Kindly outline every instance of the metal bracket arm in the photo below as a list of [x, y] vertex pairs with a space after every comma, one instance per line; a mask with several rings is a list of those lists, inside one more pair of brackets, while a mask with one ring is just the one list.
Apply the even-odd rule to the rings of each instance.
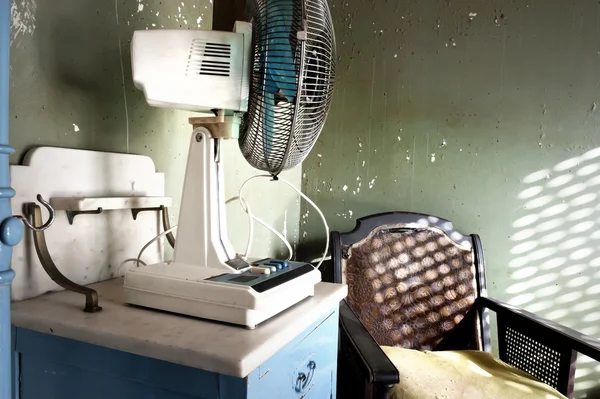
[[83, 310], [91, 313], [103, 310], [98, 304], [98, 295], [96, 291], [92, 289], [75, 283], [69, 279], [60, 272], [50, 256], [45, 238], [45, 234], [43, 230], [38, 230], [42, 225], [42, 215], [40, 207], [34, 203], [30, 203], [26, 205], [26, 213], [32, 216], [33, 220], [33, 226], [38, 229], [33, 231], [34, 243], [37, 254], [44, 269], [54, 282], [67, 290], [85, 295], [85, 306]]
[[88, 214], [100, 214], [104, 211], [101, 207], [96, 210], [82, 211], [71, 211], [67, 210], [66, 213], [68, 220], [69, 224], [73, 226], [74, 220], [74, 219], [77, 215]]

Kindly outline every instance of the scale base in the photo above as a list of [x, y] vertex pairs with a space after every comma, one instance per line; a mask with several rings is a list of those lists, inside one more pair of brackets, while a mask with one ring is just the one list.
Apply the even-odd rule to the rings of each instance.
[[[306, 298], [314, 295], [314, 286], [321, 281], [321, 273], [311, 265], [312, 270], [262, 292], [258, 292], [250, 286], [232, 284], [220, 281], [206, 280], [216, 276], [223, 276], [226, 270], [174, 263], [168, 264], [162, 263], [130, 270], [127, 274], [124, 285], [126, 303], [139, 306], [244, 326], [252, 330], [259, 324], [296, 304]], [[299, 269], [308, 270], [306, 264], [295, 264], [289, 270]], [[248, 271], [244, 273], [232, 273], [232, 275], [248, 275]]]

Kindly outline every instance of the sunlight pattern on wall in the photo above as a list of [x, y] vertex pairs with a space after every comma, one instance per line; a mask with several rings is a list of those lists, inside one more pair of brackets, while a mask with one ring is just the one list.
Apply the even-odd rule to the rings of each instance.
[[[514, 233], [510, 237], [513, 242], [509, 267], [509, 285], [506, 290], [510, 303], [594, 337], [600, 338], [600, 203], [598, 199], [600, 192], [600, 148], [596, 148], [580, 156], [565, 160], [551, 168], [537, 171], [522, 179], [523, 189], [517, 194], [523, 205], [518, 211], [518, 217], [512, 224]], [[575, 389], [577, 398], [592, 397], [591, 391], [600, 392], [600, 365], [593, 360], [580, 355], [577, 367]]]

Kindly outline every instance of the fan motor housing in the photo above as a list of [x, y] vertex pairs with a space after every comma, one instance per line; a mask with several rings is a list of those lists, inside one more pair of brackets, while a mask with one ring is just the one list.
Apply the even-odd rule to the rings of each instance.
[[152, 106], [179, 109], [200, 112], [207, 112], [213, 109], [222, 109], [245, 112], [248, 106], [248, 102], [252, 30], [251, 24], [237, 21], [233, 32], [205, 31], [180, 29], [174, 30], [167, 29], [135, 31], [131, 46], [134, 85], [144, 92], [147, 102]]

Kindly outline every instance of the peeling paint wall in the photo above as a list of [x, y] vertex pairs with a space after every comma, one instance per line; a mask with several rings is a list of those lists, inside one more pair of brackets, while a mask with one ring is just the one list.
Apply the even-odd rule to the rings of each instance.
[[[191, 130], [188, 120], [190, 113], [154, 108], [147, 105], [141, 92], [134, 88], [131, 75], [130, 42], [134, 30], [160, 28], [211, 29], [212, 0], [194, 1], [123, 0], [105, 1], [81, 0], [15, 0], [12, 8], [11, 51], [10, 143], [16, 150], [10, 161], [17, 164], [28, 147], [45, 145], [139, 154], [152, 156], [158, 171], [166, 173], [166, 194], [174, 197], [171, 219], [176, 224]], [[287, 229], [287, 238], [294, 243], [298, 237], [299, 204], [294, 194], [267, 180], [251, 184], [254, 190], [247, 189], [247, 195], [254, 212], [279, 230]], [[226, 182], [226, 196], [234, 196], [243, 180], [257, 172], [246, 164], [235, 142], [228, 142], [224, 151]], [[228, 204], [229, 230], [235, 251], [243, 252], [247, 234], [247, 220], [238, 203]], [[268, 256], [282, 251], [283, 246], [268, 232], [258, 225], [252, 253], [258, 256]], [[287, 174], [288, 179], [300, 185], [300, 169]], [[280, 202], [267, 201], [271, 197], [278, 198]]]
[[19, 1], [13, 1], [11, 4], [11, 40], [10, 38], [11, 45], [22, 35], [32, 35], [35, 29], [35, 22], [36, 4], [35, 0], [23, 0]]
[[[568, 2], [558, 0], [508, 1], [447, 0], [380, 2], [332, 0], [339, 58], [338, 81], [330, 117], [317, 145], [303, 167], [303, 189], [324, 211], [332, 228], [344, 231], [353, 229], [355, 218], [378, 212], [397, 210], [430, 213], [453, 221], [459, 232], [481, 234], [485, 251], [490, 294], [600, 338], [600, 205], [599, 199], [600, 169], [600, 3], [591, 0]], [[311, 255], [317, 255], [324, 234], [318, 216], [304, 209], [301, 219], [301, 236]], [[598, 383], [599, 365], [580, 358], [577, 387], [582, 392]]]

